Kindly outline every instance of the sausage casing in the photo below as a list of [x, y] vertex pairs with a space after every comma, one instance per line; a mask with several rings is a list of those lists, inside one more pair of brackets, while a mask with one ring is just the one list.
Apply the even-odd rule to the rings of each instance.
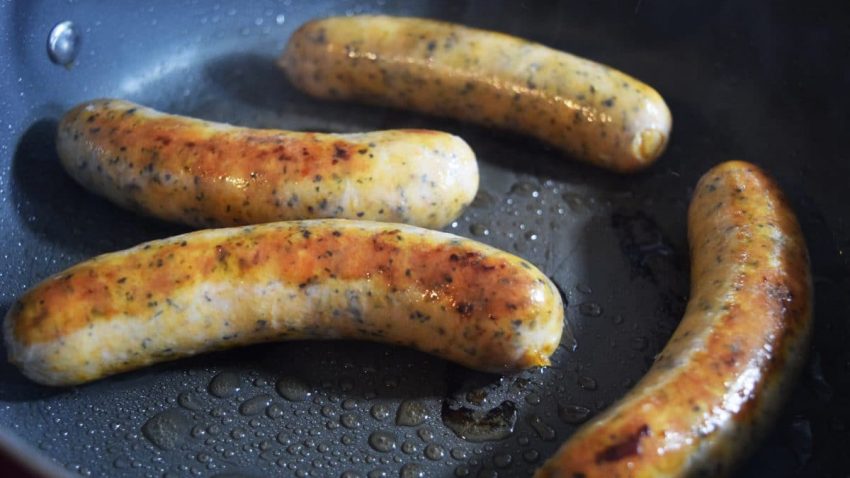
[[803, 360], [812, 322], [812, 289], [807, 250], [797, 220], [778, 187], [756, 166], [738, 160], [720, 164], [701, 177], [689, 209], [688, 230], [691, 253], [692, 292], [683, 320], [645, 377], [620, 401], [576, 432], [537, 473], [537, 478], [725, 476], [760, 437], [780, 405]]
[[317, 338], [363, 339], [413, 347], [479, 370], [503, 372], [547, 364], [560, 339], [563, 323], [563, 305], [557, 289], [543, 273], [520, 258], [479, 243], [450, 234], [399, 224], [343, 220], [317, 220], [277, 223], [241, 228], [204, 230], [149, 243], [89, 260], [45, 280], [24, 294], [6, 316], [4, 326], [8, 356], [31, 380], [50, 385], [76, 384], [154, 363], [207, 351], [266, 341]]
[[464, 140], [446, 133], [427, 130], [394, 130], [355, 134], [326, 134], [244, 128], [163, 113], [121, 100], [95, 100], [78, 105], [64, 116], [58, 128], [57, 148], [62, 164], [71, 176], [88, 189], [124, 207], [166, 220], [202, 227], [244, 225], [282, 220], [321, 218], [345, 218], [407, 223], [437, 229], [451, 222], [476, 195], [479, 177], [475, 156]]
[[512, 130], [533, 136], [585, 161], [620, 172], [634, 171], [648, 166], [664, 151], [671, 128], [670, 112], [662, 98], [654, 89], [627, 75], [603, 65], [512, 36], [433, 20], [379, 16], [330, 17], [306, 23], [293, 34], [279, 62], [293, 84], [310, 95], [322, 98], [367, 102], [456, 118]]

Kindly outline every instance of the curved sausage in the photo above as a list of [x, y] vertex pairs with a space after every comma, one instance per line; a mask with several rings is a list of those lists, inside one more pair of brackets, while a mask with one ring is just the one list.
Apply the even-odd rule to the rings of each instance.
[[45, 280], [24, 294], [5, 317], [5, 338], [10, 360], [33, 380], [48, 385], [76, 384], [161, 361], [258, 342], [315, 338], [363, 339], [413, 347], [482, 371], [503, 372], [544, 365], [559, 343], [563, 324], [563, 305], [557, 289], [543, 273], [520, 258], [476, 242], [448, 234], [405, 225], [345, 220], [315, 220], [277, 223], [241, 228], [204, 230], [149, 243], [89, 260]]
[[623, 399], [575, 433], [535, 475], [540, 478], [724, 476], [761, 436], [778, 408], [803, 361], [812, 321], [812, 288], [806, 246], [795, 216], [777, 186], [754, 165], [734, 160], [715, 167], [701, 178], [690, 206], [688, 228], [692, 266], [692, 291], [684, 318], [646, 376]]
[[279, 62], [294, 85], [309, 94], [320, 98], [366, 102], [456, 118], [524, 133], [550, 144], [584, 161], [620, 172], [628, 172], [647, 167], [664, 151], [671, 128], [671, 116], [665, 102], [654, 89], [627, 75], [606, 66], [512, 36], [433, 20], [379, 16], [331, 17], [306, 23], [293, 34]]
[[157, 218], [201, 227], [243, 225], [283, 220], [321, 218], [345, 218], [409, 223], [426, 227], [441, 228], [456, 218], [477, 192], [479, 175], [474, 154], [462, 139], [443, 132], [423, 130], [395, 130], [356, 134], [326, 134], [250, 129], [166, 114], [121, 100], [95, 100], [79, 105], [67, 113], [59, 125], [57, 147], [63, 166], [78, 183], [122, 206]]

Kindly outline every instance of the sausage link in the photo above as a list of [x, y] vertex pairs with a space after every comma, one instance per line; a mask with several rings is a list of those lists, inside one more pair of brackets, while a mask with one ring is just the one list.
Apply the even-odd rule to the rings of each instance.
[[299, 28], [289, 41], [278, 63], [296, 87], [315, 97], [340, 100], [350, 100], [402, 108], [504, 128], [533, 136], [587, 162], [621, 172], [628, 172], [647, 167], [664, 151], [671, 128], [671, 116], [665, 102], [654, 89], [627, 75], [606, 66], [512, 36], [433, 20], [379, 16], [331, 17], [310, 22]]
[[559, 343], [563, 324], [563, 305], [557, 289], [543, 273], [520, 258], [479, 243], [449, 234], [406, 225], [344, 220], [314, 220], [195, 232], [96, 257], [55, 275], [25, 293], [6, 315], [4, 326], [9, 359], [34, 381], [49, 385], [77, 384], [150, 364], [204, 352], [260, 342], [316, 338], [363, 339], [413, 347], [473, 368], [498, 373], [545, 365]]
[[162, 113], [122, 100], [95, 100], [79, 105], [66, 114], [59, 125], [57, 147], [64, 168], [78, 183], [122, 206], [157, 218], [201, 227], [243, 225], [284, 220], [320, 218], [345, 218], [407, 223], [439, 229], [454, 220], [477, 193], [479, 174], [474, 154], [463, 140], [447, 133], [425, 130], [394, 130], [357, 134], [325, 134], [243, 128]]
[[803, 361], [812, 322], [812, 289], [807, 250], [797, 220], [778, 187], [754, 165], [734, 160], [717, 166], [701, 177], [689, 209], [688, 229], [692, 266], [692, 291], [683, 320], [645, 377], [620, 401], [578, 431], [535, 475], [539, 478], [549, 478], [722, 476], [728, 474], [760, 437], [781, 404]]

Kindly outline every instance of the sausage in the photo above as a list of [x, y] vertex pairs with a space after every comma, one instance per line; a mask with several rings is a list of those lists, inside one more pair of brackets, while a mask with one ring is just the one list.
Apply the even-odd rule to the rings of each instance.
[[581, 160], [619, 172], [632, 172], [648, 166], [665, 150], [671, 127], [671, 115], [663, 99], [654, 89], [623, 73], [603, 65], [512, 36], [433, 20], [379, 16], [329, 17], [305, 23], [292, 36], [278, 62], [294, 86], [315, 97], [338, 100], [350, 100], [407, 109], [465, 120], [527, 134], [552, 145]]
[[777, 186], [757, 166], [736, 160], [717, 165], [700, 179], [689, 209], [688, 232], [690, 245], [692, 291], [683, 320], [645, 377], [621, 400], [576, 432], [534, 476], [541, 478], [725, 476], [766, 430], [801, 366], [812, 324], [812, 285], [805, 243], [795, 216]]
[[161, 219], [201, 227], [245, 225], [283, 220], [322, 218], [345, 218], [407, 223], [439, 229], [452, 221], [476, 195], [479, 177], [475, 155], [463, 140], [447, 133], [425, 130], [395, 130], [356, 134], [324, 134], [242, 128], [162, 113], [126, 101], [105, 99], [86, 102], [67, 112], [58, 128], [57, 150], [63, 166], [74, 179], [88, 189], [124, 207]]
[[455, 235], [400, 224], [328, 219], [198, 231], [96, 257], [55, 275], [25, 293], [11, 308], [4, 321], [6, 344], [10, 361], [32, 380], [47, 385], [77, 384], [154, 363], [204, 352], [260, 342], [300, 339], [362, 339], [412, 347], [476, 369], [501, 373], [546, 364], [560, 342], [564, 316], [562, 300], [551, 280], [521, 258]]

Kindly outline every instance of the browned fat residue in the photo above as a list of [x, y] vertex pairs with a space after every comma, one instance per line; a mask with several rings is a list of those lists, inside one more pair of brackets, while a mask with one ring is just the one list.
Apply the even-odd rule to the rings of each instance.
[[[54, 277], [24, 295], [15, 324], [16, 338], [25, 344], [51, 341], [80, 329], [92, 322], [111, 319], [114, 314], [143, 317], [152, 315], [175, 294], [203, 282], [219, 283], [235, 280], [258, 283], [278, 280], [292, 287], [334, 279], [346, 281], [369, 280], [382, 292], [413, 290], [421, 291], [425, 299], [437, 302], [463, 319], [509, 320], [522, 315], [530, 303], [527, 291], [538, 284], [526, 270], [501, 258], [485, 255], [459, 243], [434, 244], [422, 236], [391, 230], [376, 232], [357, 230], [337, 231], [327, 226], [305, 229], [292, 227], [279, 230], [269, 229], [238, 235], [228, 239], [189, 239], [179, 242], [143, 248], [76, 266], [69, 278]], [[199, 272], [187, 275], [189, 265]]]
[[648, 436], [650, 431], [648, 425], [644, 424], [639, 429], [613, 444], [596, 454], [595, 459], [597, 464], [617, 461], [634, 456], [640, 455], [641, 451], [640, 440], [644, 437]]

